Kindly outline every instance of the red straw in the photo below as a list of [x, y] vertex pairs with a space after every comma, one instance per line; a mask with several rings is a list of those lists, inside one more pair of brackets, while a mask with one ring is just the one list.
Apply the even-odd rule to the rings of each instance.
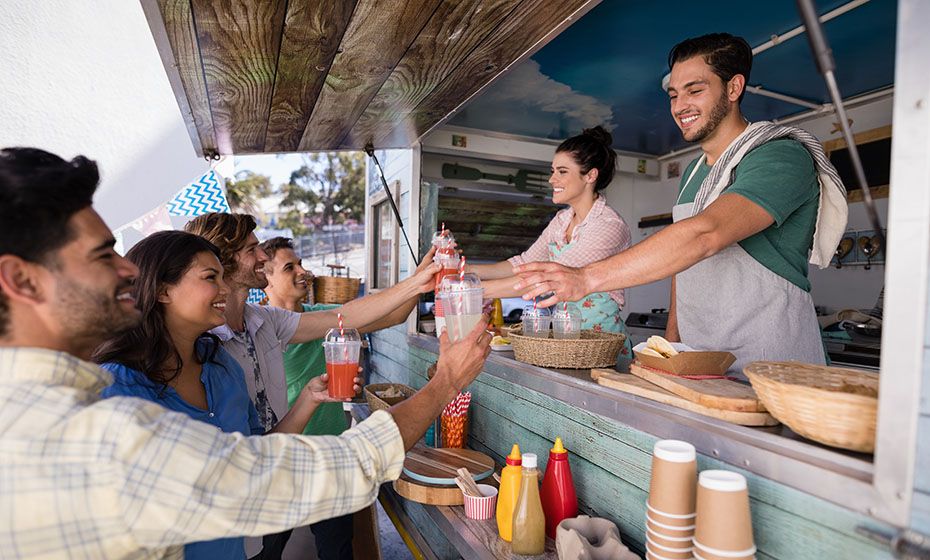
[[464, 281], [465, 270], [466, 260], [464, 256], [462, 256], [460, 261], [459, 270], [460, 281]]
[[337, 319], [338, 327], [340, 332], [340, 336], [343, 337], [344, 336], [343, 321], [343, 316], [341, 312], [337, 312]]
[[443, 237], [446, 235], [446, 230], [444, 222], [442, 222], [441, 225], [441, 231], [440, 236]]

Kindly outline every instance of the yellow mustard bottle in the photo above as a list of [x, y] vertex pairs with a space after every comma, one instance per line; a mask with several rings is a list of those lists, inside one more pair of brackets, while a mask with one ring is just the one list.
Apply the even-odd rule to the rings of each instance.
[[519, 493], [522, 470], [520, 449], [518, 445], [514, 443], [511, 453], [506, 458], [506, 466], [502, 469], [496, 511], [496, 516], [499, 534], [502, 539], [508, 542], [512, 541], [512, 529], [513, 513]]
[[525, 453], [522, 458], [523, 469], [521, 474], [520, 491], [518, 499], [514, 509], [513, 521], [512, 550], [514, 554], [527, 555], [538, 555], [544, 553], [545, 547], [545, 519], [539, 492], [539, 472], [537, 468], [537, 458], [535, 454]]

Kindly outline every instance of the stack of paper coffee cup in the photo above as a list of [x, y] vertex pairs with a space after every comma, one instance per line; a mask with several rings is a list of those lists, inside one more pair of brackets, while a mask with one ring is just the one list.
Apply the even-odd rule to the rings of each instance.
[[655, 444], [654, 449], [649, 494], [646, 505], [646, 559], [651, 560], [672, 560], [689, 559], [693, 557], [692, 537], [695, 530], [697, 469], [695, 448], [689, 443], [676, 440], [660, 440]]
[[696, 560], [750, 560], [755, 558], [756, 549], [753, 538], [748, 491], [745, 477], [735, 472], [719, 470], [708, 470], [700, 473], [697, 491], [696, 524], [693, 540], [694, 547], [693, 554]]

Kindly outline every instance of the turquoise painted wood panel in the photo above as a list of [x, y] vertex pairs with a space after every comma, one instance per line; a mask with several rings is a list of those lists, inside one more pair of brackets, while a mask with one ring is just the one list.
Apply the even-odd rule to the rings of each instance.
[[[554, 431], [559, 431], [573, 453], [573, 469], [579, 482], [579, 498], [587, 511], [613, 519], [630, 538], [642, 540], [644, 508], [651, 450], [655, 438], [612, 421], [568, 406], [546, 396], [515, 386], [491, 375], [482, 375], [471, 388], [475, 396], [472, 426], [472, 444], [486, 448], [500, 462], [514, 440], [539, 452], [544, 459]], [[745, 472], [748, 476], [753, 497], [753, 510], [760, 548], [774, 558], [829, 557], [839, 554], [846, 558], [876, 558], [885, 553], [853, 534], [854, 527], [866, 519], [849, 511]], [[373, 347], [377, 355], [375, 367], [380, 375], [395, 382], [426, 380], [412, 370], [423, 371], [436, 357], [430, 353], [416, 348], [407, 349], [403, 333], [387, 333], [378, 336]], [[701, 457], [702, 468], [727, 467], [718, 461]]]

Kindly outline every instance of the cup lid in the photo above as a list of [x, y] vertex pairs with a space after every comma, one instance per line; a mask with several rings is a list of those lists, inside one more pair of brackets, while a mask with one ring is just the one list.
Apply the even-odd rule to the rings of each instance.
[[747, 483], [744, 476], [736, 472], [721, 470], [706, 470], [699, 473], [699, 485], [708, 489], [725, 492], [735, 492], [747, 489]]
[[573, 305], [565, 304], [563, 305], [559, 305], [553, 308], [552, 316], [553, 320], [562, 320], [573, 319], [579, 316], [578, 309]]
[[440, 293], [451, 292], [459, 292], [469, 290], [481, 289], [481, 282], [477, 275], [472, 273], [467, 273], [463, 276], [450, 274], [444, 277], [440, 284]]
[[548, 316], [548, 311], [544, 308], [538, 307], [532, 303], [531, 303], [524, 306], [522, 318], [525, 320], [529, 318], [541, 317]]
[[438, 247], [451, 245], [455, 243], [454, 237], [451, 231], [447, 229], [435, 232], [434, 231], [432, 238], [431, 243]]
[[355, 329], [347, 328], [343, 329], [333, 328], [326, 333], [324, 340], [324, 344], [329, 343], [343, 343], [360, 342], [361, 341], [359, 332]]
[[696, 451], [693, 445], [687, 442], [676, 440], [660, 440], [655, 443], [654, 448], [654, 456], [666, 461], [680, 463], [690, 462], [696, 460]]

